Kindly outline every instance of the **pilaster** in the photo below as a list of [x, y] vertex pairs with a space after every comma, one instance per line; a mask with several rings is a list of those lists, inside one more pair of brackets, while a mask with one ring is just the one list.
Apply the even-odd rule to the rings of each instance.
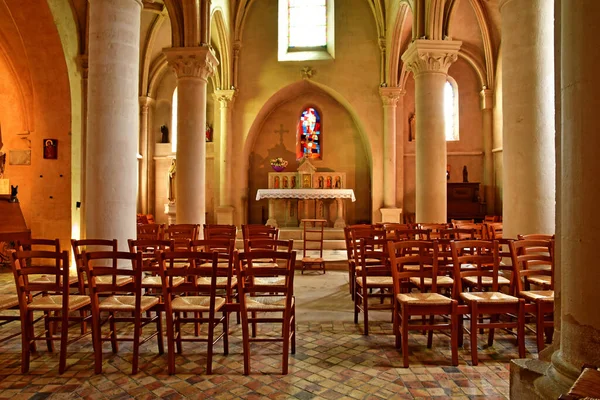
[[236, 90], [231, 89], [229, 90], [216, 90], [214, 94], [215, 100], [219, 103], [220, 111], [219, 164], [219, 202], [220, 206], [217, 210], [217, 224], [233, 224], [235, 210], [232, 204], [231, 197], [233, 181], [232, 176], [232, 148], [231, 113], [234, 100], [236, 94]]
[[483, 189], [484, 200], [486, 204], [486, 212], [489, 216], [494, 214], [495, 207], [493, 157], [492, 151], [493, 143], [493, 113], [494, 91], [490, 89], [485, 88], [480, 91], [482, 118], [483, 148], [484, 151], [483, 164]]
[[383, 104], [383, 125], [384, 129], [383, 136], [383, 186], [384, 197], [383, 197], [382, 222], [399, 222], [401, 210], [396, 207], [396, 171], [397, 167], [396, 146], [397, 137], [396, 130], [396, 110], [397, 104], [401, 96], [405, 95], [405, 90], [395, 87], [380, 87], [379, 91]]

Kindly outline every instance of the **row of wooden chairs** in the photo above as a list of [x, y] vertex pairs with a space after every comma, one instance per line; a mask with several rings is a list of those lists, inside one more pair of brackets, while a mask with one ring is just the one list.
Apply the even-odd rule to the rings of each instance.
[[[109, 341], [113, 352], [118, 352], [118, 342], [125, 340], [133, 342], [132, 374], [138, 371], [139, 345], [156, 337], [159, 353], [163, 354], [162, 313], [166, 316], [167, 346], [169, 373], [175, 373], [175, 350], [181, 354], [183, 341], [207, 341], [207, 374], [211, 373], [213, 345], [222, 339], [226, 355], [228, 351], [228, 315], [232, 312], [241, 312], [244, 358], [244, 374], [250, 374], [250, 342], [279, 341], [284, 345], [282, 372], [287, 374], [289, 347], [295, 352], [295, 312], [293, 296], [293, 281], [295, 258], [292, 241], [279, 241], [271, 239], [255, 239], [246, 243], [247, 251], [237, 253], [234, 239], [216, 239], [189, 241], [187, 250], [176, 249], [175, 240], [129, 240], [130, 252], [118, 252], [116, 240], [90, 240], [72, 241], [76, 262], [77, 277], [70, 276], [68, 251], [61, 251], [59, 242], [39, 239], [21, 244], [13, 256], [13, 269], [17, 286], [17, 299], [22, 327], [22, 372], [28, 372], [30, 355], [37, 340], [47, 340], [49, 351], [54, 340], [61, 340], [59, 372], [65, 371], [67, 344], [91, 333], [95, 356], [95, 372], [102, 372], [102, 342]], [[282, 337], [257, 337], [257, 323], [282, 323]], [[121, 322], [133, 323], [133, 335], [125, 336], [117, 335], [117, 323]], [[42, 334], [34, 334], [34, 315], [43, 312], [44, 329]], [[68, 329], [72, 322], [82, 323], [79, 337], [69, 338]], [[35, 245], [53, 243], [55, 251], [30, 249]], [[151, 323], [156, 324], [156, 330], [142, 338], [142, 328]], [[181, 326], [188, 323], [194, 324], [194, 334], [186, 336]], [[205, 335], [198, 336], [200, 323], [207, 327]], [[56, 336], [55, 322], [60, 322], [61, 332]], [[105, 323], [109, 325], [109, 333], [104, 335], [102, 327]], [[86, 324], [91, 324], [92, 330], [88, 332]], [[272, 313], [282, 314], [273, 318]], [[215, 328], [223, 327], [215, 334]]]
[[[200, 232], [200, 225], [196, 224], [171, 224], [167, 226], [160, 224], [137, 224], [137, 239], [182, 239], [197, 240]], [[260, 238], [277, 240], [279, 237], [279, 229], [274, 227], [254, 224], [242, 225], [242, 236], [244, 240]], [[203, 233], [204, 239], [236, 239], [237, 235], [237, 228], [235, 225], [215, 224], [203, 224]]]

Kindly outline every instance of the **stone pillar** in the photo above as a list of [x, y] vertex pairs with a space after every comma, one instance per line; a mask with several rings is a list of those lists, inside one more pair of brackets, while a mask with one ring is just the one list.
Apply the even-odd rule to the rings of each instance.
[[212, 74], [219, 62], [208, 47], [187, 47], [185, 48], [170, 48], [162, 50], [177, 77], [178, 97], [177, 176], [176, 184], [177, 196], [177, 223], [205, 224], [205, 216], [206, 152], [205, 128], [206, 124], [206, 96], [207, 78]]
[[446, 83], [448, 69], [453, 62], [457, 60], [458, 52], [462, 42], [446, 40], [427, 40], [419, 39], [411, 43], [407, 50], [402, 56], [403, 61], [414, 75], [415, 81], [416, 137], [416, 222], [442, 223], [447, 221], [447, 187], [446, 172], [447, 158], [444, 116], [444, 87]]
[[484, 154], [483, 159], [483, 189], [484, 200], [486, 203], [486, 212], [489, 216], [494, 214], [495, 197], [494, 192], [494, 178], [492, 144], [493, 136], [493, 90], [485, 88], [480, 92], [481, 99], [482, 119], [483, 145]]
[[383, 125], [384, 129], [383, 134], [383, 193], [384, 207], [380, 210], [382, 214], [382, 222], [400, 222], [400, 217], [401, 209], [396, 207], [396, 164], [397, 160], [396, 153], [396, 109], [397, 103], [402, 93], [400, 88], [394, 87], [388, 88], [380, 88], [380, 93], [383, 103]]
[[149, 136], [149, 109], [153, 99], [147, 96], [139, 96], [140, 118], [139, 151], [141, 158], [139, 176], [139, 197], [138, 210], [144, 214], [149, 214], [149, 183], [150, 155], [149, 146], [153, 146], [154, 142]]
[[[79, 236], [74, 231], [74, 235], [73, 239], [82, 239], [86, 238], [86, 178], [87, 130], [88, 85], [89, 65], [88, 55], [80, 55], [78, 58], [78, 65], [80, 69], [82, 80], [81, 109], [82, 113], [81, 118], [81, 149], [80, 178], [80, 200], [81, 204], [80, 208], [79, 225]], [[72, 170], [72, 179], [77, 179], [76, 172]], [[76, 224], [75, 220], [71, 223]]]
[[[402, 89], [397, 103], [396, 112], [397, 117], [396, 130], [396, 203], [401, 210], [404, 208], [404, 171], [405, 173], [404, 145], [406, 138], [404, 112], [404, 103], [406, 90]], [[401, 219], [399, 222], [403, 222]]]
[[503, 87], [503, 236], [509, 238], [516, 238], [517, 234], [544, 233], [552, 235], [555, 231], [555, 147], [554, 138], [555, 128], [554, 105], [554, 68], [553, 57], [554, 51], [553, 2], [545, 0], [500, 0], [503, 63], [502, 61]]
[[127, 239], [136, 237], [136, 200], [138, 168], [137, 163], [137, 137], [139, 130], [139, 107], [138, 102], [140, 25], [142, 4], [141, 0], [91, 0], [89, 7], [89, 39], [88, 112], [86, 166], [86, 238], [117, 239], [121, 250], [127, 249]]
[[233, 101], [235, 94], [235, 90], [217, 90], [215, 93], [215, 98], [218, 102], [220, 106], [220, 120], [219, 175], [219, 193], [220, 205], [217, 210], [217, 224], [234, 224], [234, 208], [231, 201], [232, 191], [232, 153], [231, 112]]
[[593, 0], [580, 0], [575, 2], [563, 1], [561, 13], [562, 35], [561, 41], [562, 63], [562, 128], [561, 233], [561, 294], [562, 300], [560, 342], [560, 353], [553, 356], [553, 364], [560, 371], [572, 372], [579, 371], [584, 363], [600, 367], [600, 314], [596, 308], [600, 301], [600, 291], [597, 286], [600, 281], [600, 270], [597, 266], [597, 238], [600, 231], [600, 216], [597, 203], [600, 196], [600, 189], [596, 177], [600, 176], [600, 161], [598, 154], [600, 139], [597, 130], [599, 100], [596, 93], [600, 88], [596, 67], [600, 62], [600, 52], [597, 39], [582, 42], [582, 38], [595, 38], [594, 28], [600, 17], [600, 3]]

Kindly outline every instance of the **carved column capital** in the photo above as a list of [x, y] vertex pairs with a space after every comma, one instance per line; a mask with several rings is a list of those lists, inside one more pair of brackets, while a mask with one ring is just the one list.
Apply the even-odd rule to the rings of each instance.
[[494, 90], [485, 88], [480, 91], [481, 105], [481, 109], [483, 110], [488, 109], [492, 109], [494, 104]]
[[379, 92], [384, 106], [396, 106], [398, 101], [407, 91], [398, 87], [380, 87]]
[[213, 95], [215, 100], [219, 102], [221, 108], [227, 108], [233, 101], [237, 93], [237, 91], [232, 89], [233, 90], [215, 90]]
[[458, 52], [462, 43], [461, 41], [441, 40], [431, 40], [417, 39], [411, 43], [406, 51], [401, 57], [404, 63], [406, 63], [407, 67], [415, 76], [415, 77], [423, 73], [440, 73], [447, 74], [449, 66], [456, 61], [458, 57]]
[[148, 96], [140, 96], [139, 99], [140, 111], [142, 114], [147, 113], [149, 108], [154, 101], [154, 99]]
[[190, 47], [168, 48], [163, 50], [169, 64], [178, 78], [199, 78], [206, 81], [209, 76], [213, 75], [215, 70], [219, 63], [212, 51], [206, 46], [201, 47]]

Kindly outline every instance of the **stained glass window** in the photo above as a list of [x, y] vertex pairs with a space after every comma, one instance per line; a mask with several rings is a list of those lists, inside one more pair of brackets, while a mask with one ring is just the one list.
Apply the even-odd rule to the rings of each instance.
[[304, 157], [312, 159], [321, 159], [322, 152], [321, 141], [321, 125], [320, 116], [317, 110], [311, 107], [309, 107], [303, 111], [297, 125], [297, 148], [296, 155], [297, 159]]
[[297, 47], [322, 47], [327, 46], [327, 0], [288, 0], [288, 47], [292, 48]]

